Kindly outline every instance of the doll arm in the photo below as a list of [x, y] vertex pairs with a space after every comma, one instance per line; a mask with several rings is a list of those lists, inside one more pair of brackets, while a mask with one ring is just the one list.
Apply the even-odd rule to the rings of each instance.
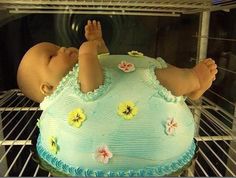
[[98, 54], [109, 53], [109, 51], [103, 39], [102, 40], [101, 38], [100, 43], [98, 50]]
[[79, 53], [79, 61], [78, 59], [79, 67], [79, 72], [78, 79], [80, 86], [81, 91], [85, 93], [90, 92], [88, 91], [93, 91], [98, 88], [102, 83], [103, 85], [103, 80], [104, 76], [103, 75], [103, 71], [98, 59], [97, 55], [98, 53], [99, 45], [100, 45], [98, 41], [94, 40], [95, 41], [89, 41], [85, 42], [80, 46]]

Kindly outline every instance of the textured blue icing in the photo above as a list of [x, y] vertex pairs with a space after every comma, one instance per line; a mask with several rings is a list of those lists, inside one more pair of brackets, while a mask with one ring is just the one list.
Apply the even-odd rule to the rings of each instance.
[[158, 166], [155, 170], [155, 172], [157, 176], [161, 176], [164, 175], [164, 171], [162, 166]]
[[89, 177], [90, 177], [94, 175], [94, 171], [90, 169], [87, 169], [83, 171], [84, 175], [82, 176]]
[[125, 172], [123, 171], [118, 171], [117, 175], [121, 177], [124, 177], [125, 176]]
[[68, 173], [69, 173], [69, 167], [65, 162], [62, 166], [62, 171]]
[[[63, 170], [63, 163], [60, 159], [59, 161], [57, 161], [56, 165], [55, 163], [56, 167], [60, 170]], [[58, 160], [58, 159], [57, 158], [57, 160]]]
[[57, 159], [54, 157], [51, 161], [52, 164], [55, 165], [57, 164]]
[[146, 174], [145, 170], [142, 169], [137, 172], [137, 176], [141, 176], [142, 177], [146, 175]]
[[77, 170], [73, 167], [70, 167], [69, 170], [69, 174], [73, 176], [76, 176], [76, 172], [74, 171]]
[[150, 176], [154, 176], [155, 174], [155, 169], [153, 168], [147, 168], [146, 171], [146, 175]]
[[[63, 79], [55, 94], [48, 97], [42, 105], [45, 109], [40, 120], [40, 131], [42, 140], [40, 139], [37, 147], [39, 156], [58, 170], [68, 175], [83, 176], [150, 176], [170, 174], [190, 161], [195, 153], [195, 144], [189, 149], [194, 133], [194, 124], [191, 113], [184, 102], [178, 103], [183, 97], [175, 97], [157, 81], [154, 72], [154, 68], [161, 68], [165, 67], [166, 63], [147, 58], [148, 57], [135, 58], [124, 56], [115, 56], [103, 61], [107, 63], [105, 70], [104, 69], [105, 79], [104, 85], [93, 92], [86, 94], [80, 92], [78, 83], [77, 85], [78, 66], [75, 66], [73, 70]], [[137, 105], [138, 113], [133, 120], [127, 122], [121, 119], [117, 115], [117, 105], [127, 100], [133, 101]], [[68, 124], [66, 119], [70, 111], [78, 107], [83, 109], [86, 114], [86, 122], [78, 129], [71, 128]], [[96, 162], [92, 155], [98, 146], [103, 143], [108, 145], [113, 156], [108, 164], [101, 164]], [[173, 137], [165, 134], [165, 126], [166, 120], [170, 117], [174, 117], [180, 126]], [[58, 139], [58, 144], [61, 148], [56, 155], [49, 152], [47, 145], [47, 140], [53, 133]], [[121, 71], [116, 67], [122, 59], [135, 64], [136, 70], [127, 74]], [[181, 139], [185, 140], [180, 144]]]
[[116, 173], [111, 171], [108, 171], [107, 174], [109, 177], [115, 177], [116, 175]]
[[82, 176], [83, 170], [84, 169], [79, 168], [75, 168], [75, 175], [78, 176]]
[[180, 166], [177, 162], [173, 162], [171, 166], [173, 170], [177, 170], [181, 167]]
[[92, 176], [101, 177], [107, 176], [105, 177], [121, 176], [119, 177], [127, 176], [131, 177], [136, 176], [161, 176], [168, 175], [179, 170], [181, 168], [185, 166], [193, 157], [195, 152], [196, 146], [194, 142], [194, 140], [192, 143], [190, 147], [179, 159], [174, 161], [169, 164], [163, 163], [165, 164], [158, 164], [157, 162], [158, 165], [154, 167], [148, 167], [143, 169], [131, 170], [122, 171], [122, 170], [116, 172], [108, 171], [97, 170], [87, 169], [79, 167], [75, 167], [68, 165], [60, 160], [58, 160], [55, 156], [48, 152], [42, 147], [41, 142], [41, 138], [39, 134], [37, 145], [36, 144], [37, 151], [41, 158], [48, 162], [51, 165], [58, 170], [62, 171], [67, 174], [69, 175], [76, 176], [84, 176], [88, 177]]
[[104, 177], [105, 175], [105, 173], [103, 171], [99, 170], [97, 171], [95, 171], [95, 176], [98, 177]]
[[127, 172], [128, 176], [131, 177], [135, 176], [135, 171], [134, 170], [130, 170], [128, 171]]

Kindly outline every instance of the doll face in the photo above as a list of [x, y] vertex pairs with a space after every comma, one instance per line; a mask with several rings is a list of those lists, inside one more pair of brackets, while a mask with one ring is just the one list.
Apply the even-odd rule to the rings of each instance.
[[52, 85], [53, 86], [57, 86], [60, 81], [73, 67], [78, 61], [78, 49], [71, 47], [67, 48], [63, 47], [60, 47], [54, 44], [46, 42], [42, 42], [44, 43], [40, 43], [33, 47], [34, 52], [32, 52], [31, 57], [37, 59], [37, 63], [35, 67], [38, 67], [39, 72], [42, 77], [43, 81], [48, 83]]

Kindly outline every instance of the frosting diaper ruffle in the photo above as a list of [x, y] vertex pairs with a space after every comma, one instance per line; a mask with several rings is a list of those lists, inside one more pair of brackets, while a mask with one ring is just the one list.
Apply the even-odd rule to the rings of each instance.
[[162, 85], [160, 83], [156, 78], [155, 71], [156, 67], [157, 69], [166, 68], [167, 66], [166, 62], [162, 59], [161, 58], [157, 58], [157, 61], [158, 63], [154, 65], [150, 65], [148, 70], [146, 72], [146, 77], [149, 84], [149, 85], [153, 86], [156, 90], [156, 94], [153, 96], [158, 97], [160, 97], [164, 99], [165, 101], [170, 102], [176, 103], [177, 102], [183, 101], [186, 99], [182, 96], [175, 96], [166, 88]]
[[104, 82], [103, 84], [98, 87], [100, 88], [98, 88], [93, 91], [87, 92], [88, 93], [83, 93], [80, 89], [80, 85], [77, 79], [77, 77], [74, 77], [72, 81], [70, 81], [74, 84], [70, 85], [73, 87], [73, 92], [77, 95], [82, 99], [85, 101], [93, 101], [95, 100], [106, 93], [109, 89], [112, 82], [112, 78], [110, 72], [108, 71], [110, 70], [105, 68], [103, 69], [104, 73]]

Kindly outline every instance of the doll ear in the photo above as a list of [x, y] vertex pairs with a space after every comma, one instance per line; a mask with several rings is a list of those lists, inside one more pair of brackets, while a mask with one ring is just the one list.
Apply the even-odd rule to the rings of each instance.
[[40, 86], [40, 92], [45, 96], [51, 95], [53, 92], [53, 86], [47, 83], [42, 83]]

